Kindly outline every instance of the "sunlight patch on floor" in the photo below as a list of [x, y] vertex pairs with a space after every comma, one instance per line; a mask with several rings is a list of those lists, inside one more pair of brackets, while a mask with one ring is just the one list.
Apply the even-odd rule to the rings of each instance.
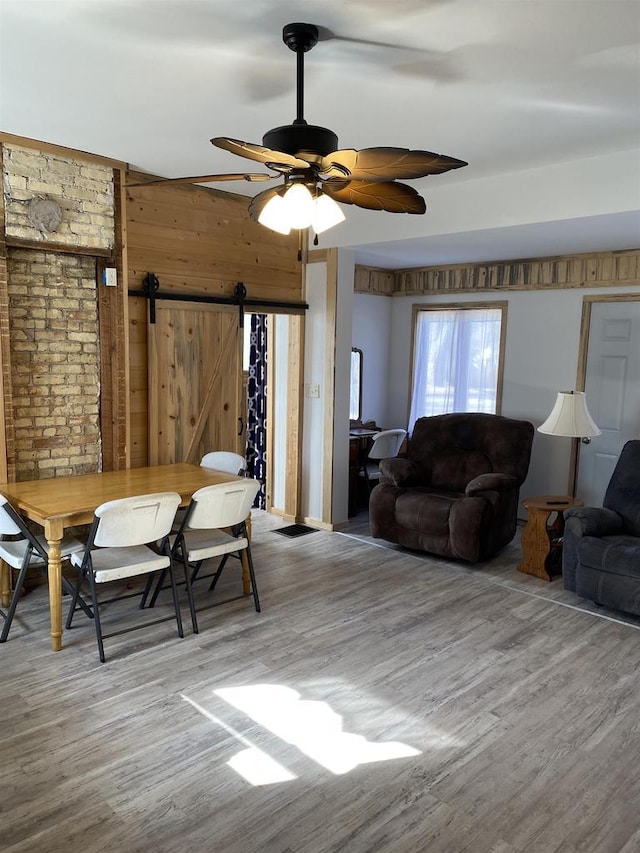
[[420, 751], [397, 741], [374, 743], [359, 735], [343, 731], [342, 717], [331, 709], [327, 702], [312, 700], [304, 700], [297, 691], [283, 685], [262, 684], [233, 688], [226, 688], [214, 691], [217, 696], [245, 714], [285, 742], [297, 747], [301, 752], [336, 775], [347, 773], [359, 765], [419, 755]]
[[180, 694], [181, 698], [187, 702], [205, 717], [222, 728], [247, 747], [232, 758], [226, 763], [252, 785], [257, 786], [287, 782], [297, 777], [276, 761], [249, 741], [246, 737], [202, 706], [186, 695]]

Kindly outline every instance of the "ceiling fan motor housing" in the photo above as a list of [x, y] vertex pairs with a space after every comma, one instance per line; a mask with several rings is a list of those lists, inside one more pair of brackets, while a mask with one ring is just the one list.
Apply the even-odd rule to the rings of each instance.
[[321, 157], [325, 156], [338, 149], [338, 137], [334, 132], [321, 126], [309, 125], [305, 122], [294, 122], [293, 124], [281, 126], [270, 130], [263, 135], [262, 145], [276, 151], [281, 151], [294, 156], [304, 152]]
[[316, 25], [307, 23], [297, 22], [288, 24], [283, 27], [283, 41], [292, 51], [297, 52], [299, 51], [306, 52], [313, 48], [317, 43], [319, 38], [319, 30]]
[[304, 88], [303, 67], [303, 54], [311, 49], [317, 44], [319, 36], [318, 27], [312, 24], [298, 22], [285, 25], [283, 29], [283, 42], [297, 54], [297, 116], [292, 124], [278, 127], [267, 131], [263, 137], [263, 147], [295, 156], [303, 153], [310, 155], [312, 159], [319, 159], [338, 149], [338, 136], [332, 131], [323, 127], [307, 124], [303, 116], [303, 92]]

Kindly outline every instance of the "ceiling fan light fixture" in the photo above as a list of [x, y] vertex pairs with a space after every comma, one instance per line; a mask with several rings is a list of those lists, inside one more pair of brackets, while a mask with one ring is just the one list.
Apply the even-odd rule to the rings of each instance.
[[262, 210], [258, 218], [258, 222], [262, 225], [278, 233], [285, 235], [289, 235], [291, 229], [287, 207], [282, 196], [275, 194], [269, 201]]
[[304, 183], [299, 181], [284, 187], [269, 199], [261, 210], [257, 218], [260, 224], [280, 234], [287, 235], [293, 230], [301, 230], [311, 227], [317, 236], [346, 219], [340, 206], [319, 187], [308, 186]]
[[322, 233], [346, 219], [344, 213], [338, 204], [330, 197], [319, 191], [314, 203], [314, 213], [311, 225], [316, 234]]
[[288, 218], [290, 228], [297, 229], [303, 229], [311, 225], [314, 215], [315, 206], [313, 197], [309, 189], [303, 183], [297, 182], [291, 185], [284, 194], [283, 198], [285, 214]]

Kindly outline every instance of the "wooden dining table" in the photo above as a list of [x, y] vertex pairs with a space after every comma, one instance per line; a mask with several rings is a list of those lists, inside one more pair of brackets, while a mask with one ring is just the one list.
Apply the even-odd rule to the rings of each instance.
[[[62, 574], [60, 548], [64, 532], [69, 528], [91, 523], [96, 508], [107, 501], [139, 495], [163, 492], [177, 492], [181, 498], [181, 506], [188, 506], [192, 495], [196, 490], [205, 486], [242, 479], [231, 474], [186, 463], [177, 463], [156, 466], [73, 476], [65, 476], [15, 483], [0, 483], [0, 490], [22, 516], [43, 527], [45, 537], [49, 546], [48, 565], [48, 583], [52, 650], [57, 651], [62, 648]], [[250, 594], [250, 583], [245, 552], [243, 552], [243, 593]]]

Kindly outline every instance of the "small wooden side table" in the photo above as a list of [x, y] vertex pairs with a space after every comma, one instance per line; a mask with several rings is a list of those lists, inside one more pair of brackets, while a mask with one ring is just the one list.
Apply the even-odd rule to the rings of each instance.
[[547, 581], [552, 581], [552, 574], [561, 573], [561, 556], [564, 521], [563, 511], [569, 508], [583, 505], [582, 500], [561, 495], [546, 495], [523, 500], [523, 504], [527, 511], [527, 522], [521, 538], [523, 554], [523, 561], [518, 567], [519, 571], [530, 574]]

